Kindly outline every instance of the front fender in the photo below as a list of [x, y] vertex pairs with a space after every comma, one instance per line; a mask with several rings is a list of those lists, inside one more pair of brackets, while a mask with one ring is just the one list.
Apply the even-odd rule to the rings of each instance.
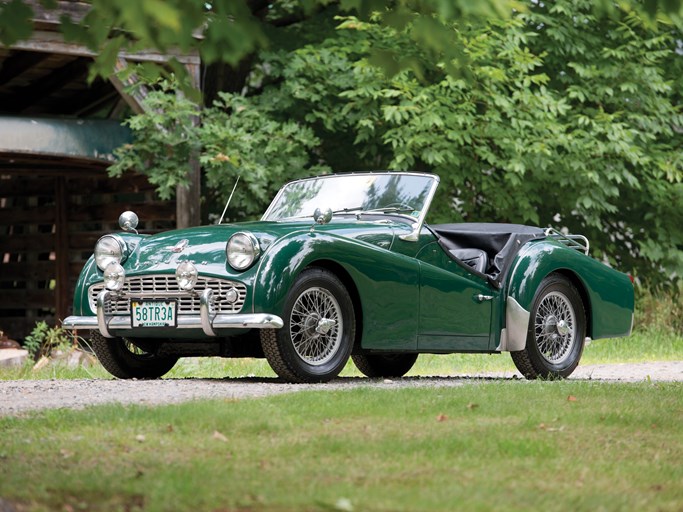
[[536, 291], [545, 277], [554, 272], [561, 273], [573, 282], [582, 297], [588, 321], [587, 335], [594, 339], [630, 335], [634, 305], [634, 296], [633, 287], [627, 275], [617, 271], [577, 251], [552, 240], [546, 240], [528, 243], [518, 254], [507, 282], [507, 296], [505, 320], [505, 342], [503, 350], [523, 350], [525, 346], [530, 312]]
[[[88, 294], [88, 288], [93, 284], [103, 280], [103, 272], [96, 266], [93, 253], [86, 262], [80, 274], [75, 286], [73, 304], [73, 315], [82, 316], [93, 316], [97, 313], [91, 309]], [[136, 257], [135, 253], [141, 241], [148, 236], [125, 232], [115, 232], [107, 234], [113, 234], [125, 241], [126, 245], [127, 257], [123, 264], [125, 269], [128, 262]]]
[[[95, 315], [95, 313], [90, 307], [87, 293], [89, 284], [93, 280], [93, 276], [99, 272], [95, 264], [94, 255], [92, 255], [87, 261], [82, 270], [77, 281], [75, 288], [73, 304], [73, 315], [86, 316]], [[97, 276], [99, 280], [102, 277]]]
[[307, 231], [293, 233], [276, 241], [261, 258], [255, 282], [253, 305], [254, 312], [270, 313], [282, 316], [288, 292], [297, 276], [307, 267], [319, 262], [332, 262], [343, 269], [356, 289], [362, 313], [362, 347], [387, 350], [402, 349], [415, 349], [417, 337], [417, 310], [419, 303], [419, 268], [416, 259], [358, 240], [339, 236], [333, 233]]

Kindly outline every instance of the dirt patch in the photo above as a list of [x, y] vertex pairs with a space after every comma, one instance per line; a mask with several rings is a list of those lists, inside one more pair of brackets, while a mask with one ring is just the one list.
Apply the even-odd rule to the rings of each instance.
[[[30, 411], [55, 408], [69, 408], [76, 409], [108, 403], [155, 405], [177, 403], [199, 399], [239, 400], [307, 390], [334, 390], [366, 387], [390, 389], [400, 387], [457, 387], [466, 383], [521, 379], [521, 374], [511, 373], [460, 376], [456, 377], [413, 377], [391, 380], [356, 378], [341, 378], [326, 384], [287, 384], [269, 378], [205, 379], [167, 379], [151, 381], [90, 379], [86, 380], [36, 380], [0, 381], [0, 416], [17, 415]], [[620, 382], [665, 381], [683, 382], [683, 361], [580, 366], [570, 379]]]

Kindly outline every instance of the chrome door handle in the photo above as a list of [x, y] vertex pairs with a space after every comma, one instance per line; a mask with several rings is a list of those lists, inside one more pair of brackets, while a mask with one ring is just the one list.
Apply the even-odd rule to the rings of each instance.
[[479, 294], [474, 297], [476, 301], [481, 303], [482, 302], [491, 300], [495, 297], [488, 295]]

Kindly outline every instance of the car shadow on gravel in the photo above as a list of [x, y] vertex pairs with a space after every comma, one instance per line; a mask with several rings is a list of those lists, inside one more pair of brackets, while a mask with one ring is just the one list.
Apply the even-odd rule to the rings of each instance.
[[352, 384], [359, 384], [370, 383], [375, 384], [408, 383], [428, 383], [455, 382], [470, 381], [474, 382], [485, 381], [517, 381], [526, 380], [521, 377], [516, 375], [496, 376], [478, 376], [464, 375], [462, 376], [415, 376], [396, 378], [372, 378], [355, 376], [345, 377], [338, 377], [328, 382], [312, 383], [291, 383], [277, 377], [261, 377], [251, 376], [214, 378], [198, 377], [166, 378], [161, 379], [165, 381], [192, 381], [215, 382], [238, 383], [305, 385]]

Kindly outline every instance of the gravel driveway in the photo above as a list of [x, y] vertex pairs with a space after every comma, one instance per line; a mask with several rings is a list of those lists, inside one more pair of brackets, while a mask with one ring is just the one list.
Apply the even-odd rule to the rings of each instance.
[[[521, 375], [511, 372], [504, 374], [494, 374], [448, 377], [414, 377], [392, 380], [382, 380], [362, 378], [340, 378], [326, 384], [283, 384], [274, 379], [263, 378], [209, 379], [172, 379], [151, 381], [111, 380], [42, 380], [0, 381], [0, 416], [19, 415], [25, 412], [51, 408], [81, 408], [92, 405], [112, 403], [153, 405], [184, 402], [196, 399], [219, 399], [230, 400], [254, 398], [306, 390], [328, 390], [351, 389], [363, 386], [386, 389], [402, 387], [455, 387], [470, 383], [521, 379]], [[583, 366], [577, 369], [570, 380], [593, 380], [613, 382], [664, 381], [683, 382], [683, 361]]]

